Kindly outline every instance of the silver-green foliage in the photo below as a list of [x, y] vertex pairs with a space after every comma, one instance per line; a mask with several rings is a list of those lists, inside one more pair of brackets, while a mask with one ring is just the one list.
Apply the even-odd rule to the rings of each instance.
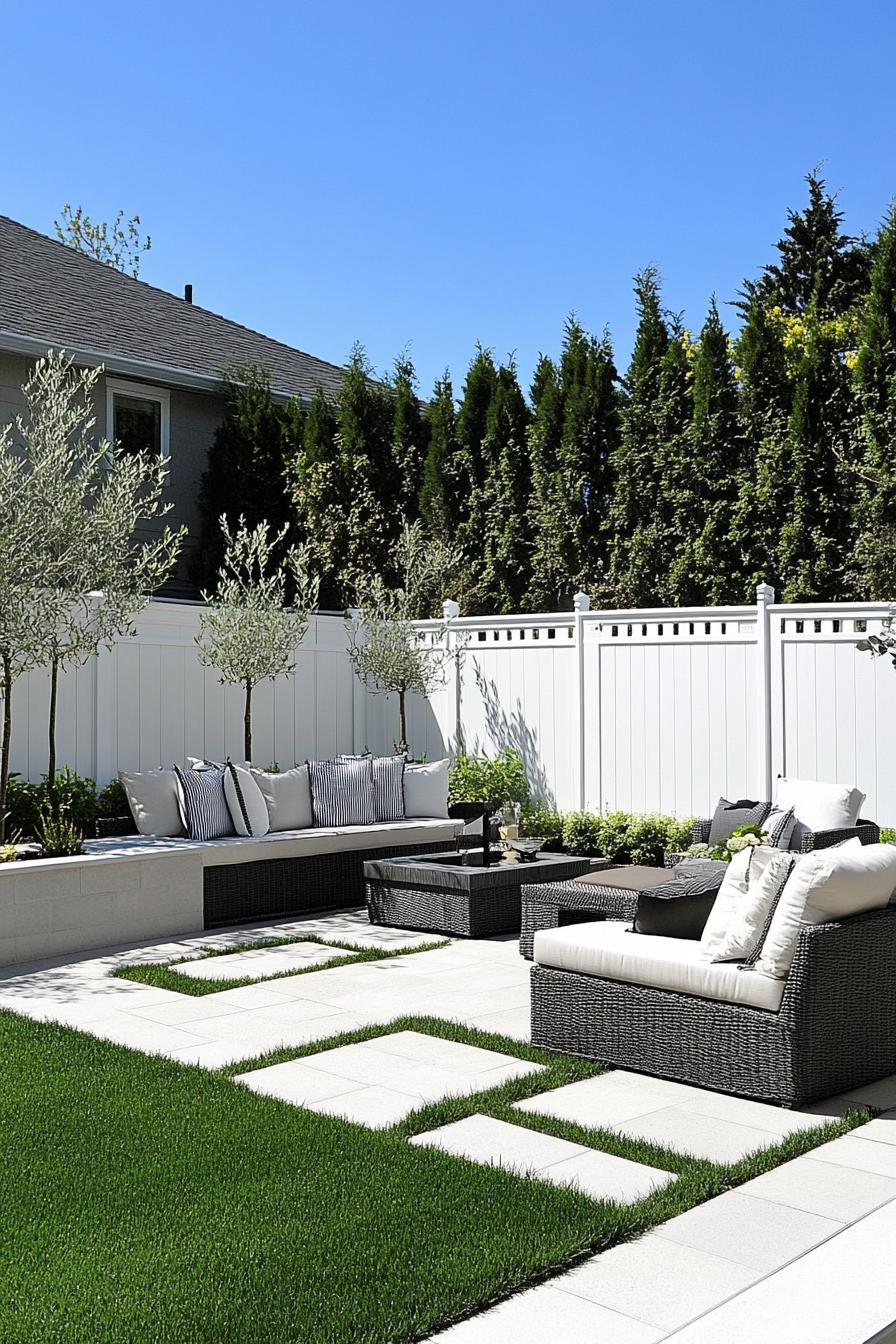
[[413, 624], [431, 610], [453, 576], [458, 563], [458, 555], [450, 546], [427, 537], [420, 521], [404, 525], [394, 552], [394, 566], [401, 577], [400, 586], [388, 586], [380, 574], [371, 575], [356, 587], [356, 607], [347, 620], [349, 654], [355, 674], [374, 693], [397, 694], [399, 701], [399, 749], [406, 749], [406, 695], [411, 692], [425, 697], [443, 683], [449, 662], [458, 654], [458, 640], [450, 648], [447, 640], [448, 622], [442, 619], [422, 632]]
[[309, 615], [317, 606], [318, 580], [310, 571], [305, 547], [292, 546], [277, 565], [274, 561], [275, 550], [285, 542], [287, 527], [273, 534], [265, 522], [249, 528], [241, 517], [234, 531], [222, 515], [221, 524], [224, 546], [224, 557], [214, 592], [203, 594], [208, 605], [202, 616], [196, 641], [199, 659], [204, 665], [218, 669], [222, 682], [241, 686], [245, 693], [244, 730], [246, 759], [251, 760], [251, 702], [253, 687], [265, 680], [273, 680], [294, 671], [296, 651], [306, 631]]
[[125, 221], [123, 210], [119, 210], [111, 224], [91, 220], [81, 206], [74, 207], [65, 203], [61, 219], [53, 221], [57, 238], [66, 245], [122, 272], [129, 272], [135, 279], [139, 276], [140, 254], [151, 250], [151, 238], [141, 236], [139, 227], [141, 222], [138, 214]]

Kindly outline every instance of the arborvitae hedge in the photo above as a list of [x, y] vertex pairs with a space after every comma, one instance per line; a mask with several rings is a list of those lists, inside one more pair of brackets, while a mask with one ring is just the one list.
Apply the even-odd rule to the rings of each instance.
[[218, 558], [217, 519], [221, 513], [291, 522], [296, 539], [308, 541], [322, 577], [322, 604], [335, 609], [351, 603], [354, 582], [367, 570], [390, 571], [390, 550], [402, 522], [421, 516], [428, 531], [460, 548], [464, 560], [454, 586], [464, 609], [481, 613], [569, 607], [578, 587], [609, 607], [750, 602], [761, 578], [791, 600], [880, 599], [896, 595], [896, 216], [892, 209], [872, 242], [847, 235], [835, 199], [813, 172], [806, 208], [791, 212], [774, 260], [745, 281], [726, 323], [714, 298], [696, 339], [665, 307], [657, 269], [649, 267], [634, 280], [640, 325], [625, 379], [617, 374], [609, 336], [592, 337], [570, 316], [558, 360], [541, 356], [527, 399], [520, 387], [514, 362], [477, 347], [458, 401], [447, 372], [422, 404], [411, 359], [400, 355], [389, 378], [377, 382], [361, 347], [354, 348], [337, 402], [330, 406], [319, 389], [307, 407], [277, 401], [262, 370], [242, 370], [229, 389], [228, 414], [218, 433], [201, 493], [204, 522], [198, 577], [208, 583]]

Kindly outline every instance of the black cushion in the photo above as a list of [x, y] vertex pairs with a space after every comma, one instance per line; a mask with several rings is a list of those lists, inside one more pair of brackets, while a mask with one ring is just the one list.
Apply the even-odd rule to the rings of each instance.
[[709, 845], [719, 844], [728, 838], [737, 827], [750, 824], [761, 825], [771, 809], [771, 804], [767, 802], [759, 802], [742, 799], [735, 802], [720, 798], [711, 822], [709, 838]]
[[724, 874], [718, 870], [684, 878], [677, 878], [639, 893], [634, 928], [636, 933], [667, 937], [699, 940], [717, 895]]

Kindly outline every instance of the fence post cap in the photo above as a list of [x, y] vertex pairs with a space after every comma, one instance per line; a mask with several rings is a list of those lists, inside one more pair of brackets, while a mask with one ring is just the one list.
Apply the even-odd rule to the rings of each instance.
[[775, 591], [772, 586], [764, 582], [757, 584], [756, 591], [757, 602], [768, 605], [774, 602], [775, 598]]
[[459, 616], [460, 610], [459, 603], [452, 599], [446, 599], [443, 603], [443, 615], [446, 622]]
[[360, 608], [351, 607], [346, 610], [347, 619], [358, 622], [361, 618], [362, 613]]
[[591, 599], [587, 593], [580, 591], [574, 595], [573, 602], [574, 611], [584, 612], [589, 611], [591, 607]]

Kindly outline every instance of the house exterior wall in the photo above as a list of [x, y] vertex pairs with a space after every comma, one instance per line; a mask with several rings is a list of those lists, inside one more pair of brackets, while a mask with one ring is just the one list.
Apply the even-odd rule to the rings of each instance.
[[[181, 583], [189, 581], [191, 556], [198, 543], [200, 527], [198, 500], [200, 484], [216, 429], [224, 414], [224, 398], [220, 396], [177, 388], [166, 389], [162, 380], [145, 385], [170, 390], [169, 473], [165, 496], [172, 508], [164, 520], [145, 532], [158, 531], [166, 524], [176, 527], [184, 523], [190, 532], [180, 556], [175, 577]], [[0, 425], [8, 423], [24, 410], [25, 405], [22, 388], [34, 363], [29, 357], [0, 351]], [[105, 377], [100, 377], [94, 398], [97, 432], [111, 437], [112, 426], [107, 423], [107, 393]]]

